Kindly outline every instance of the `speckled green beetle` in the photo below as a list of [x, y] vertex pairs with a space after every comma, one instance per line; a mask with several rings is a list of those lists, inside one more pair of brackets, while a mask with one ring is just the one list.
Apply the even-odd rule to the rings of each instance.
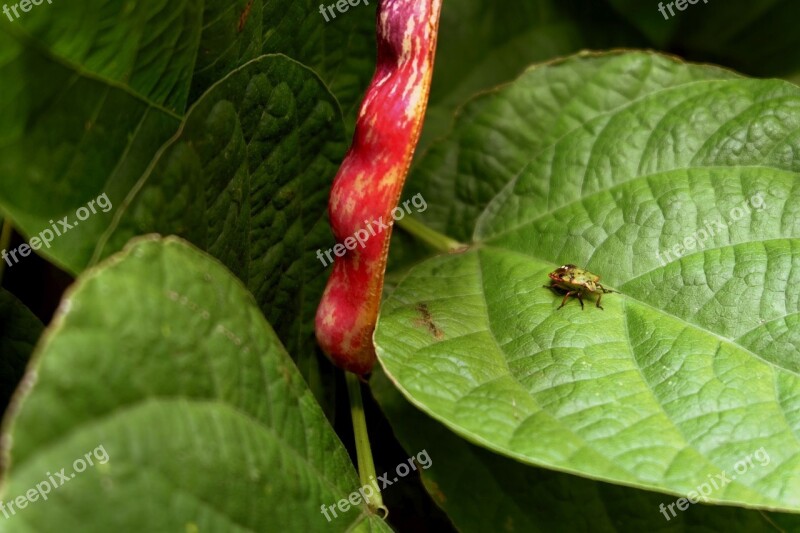
[[571, 264], [567, 264], [560, 267], [549, 274], [549, 278], [552, 280], [551, 285], [546, 285], [543, 287], [557, 291], [558, 288], [566, 292], [561, 304], [558, 309], [563, 308], [569, 297], [574, 296], [579, 300], [582, 310], [584, 307], [582, 297], [590, 293], [598, 293], [596, 307], [603, 309], [600, 303], [603, 294], [617, 292], [603, 287], [599, 282], [600, 276]]

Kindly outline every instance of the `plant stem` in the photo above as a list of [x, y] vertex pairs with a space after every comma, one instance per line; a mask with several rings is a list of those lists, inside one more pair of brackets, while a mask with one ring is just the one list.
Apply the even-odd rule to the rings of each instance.
[[345, 372], [347, 382], [355, 441], [359, 476], [362, 486], [372, 486], [373, 494], [366, 503], [373, 511], [382, 510], [384, 518], [388, 512], [382, 501], [382, 497], [377, 485], [377, 480], [368, 434], [361, 393], [361, 384], [357, 375], [350, 372]]
[[396, 221], [397, 225], [407, 232], [430, 245], [440, 251], [449, 253], [464, 250], [468, 246], [444, 235], [426, 226], [420, 222], [410, 217], [406, 217]]
[[[2, 229], [0, 232], [0, 253], [6, 250], [10, 243], [12, 231], [12, 225], [10, 219], [6, 216], [3, 218]], [[0, 260], [0, 283], [1, 285], [5, 267], [5, 261]]]

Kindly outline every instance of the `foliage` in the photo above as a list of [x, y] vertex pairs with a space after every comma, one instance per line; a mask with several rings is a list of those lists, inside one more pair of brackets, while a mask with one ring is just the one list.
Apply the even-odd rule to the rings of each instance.
[[[800, 508], [800, 194], [797, 187], [800, 114], [795, 4], [788, 0], [695, 4], [666, 21], [654, 5], [628, 1], [444, 2], [429, 107], [404, 196], [422, 195], [428, 206], [393, 236], [383, 303], [374, 342], [380, 364], [368, 383], [389, 425], [368, 402], [371, 437], [383, 472], [425, 449], [433, 464], [387, 489], [388, 524], [361, 502], [329, 522], [321, 511], [358, 490], [348, 421], [341, 422], [341, 376], [316, 348], [313, 317], [328, 275], [315, 253], [333, 246], [327, 210], [330, 187], [356, 125], [357, 109], [375, 67], [375, 2], [357, 4], [327, 23], [313, 2], [279, 0], [86, 2], [37, 5], [17, 19], [0, 18], [0, 208], [6, 228], [3, 248], [16, 249], [67, 219], [73, 228], [0, 270], [0, 349], [4, 406], [17, 388], [3, 419], [3, 501], [6, 505], [102, 444], [109, 457], [0, 522], [0, 531], [331, 531], [437, 530], [431, 500], [458, 531], [796, 530]], [[545, 289], [548, 272], [567, 262], [587, 268], [618, 293], [604, 295], [602, 311], [586, 296], [586, 309]], [[722, 472], [732, 479], [707, 494], [707, 501], [666, 516], [658, 508], [684, 499]], [[60, 268], [77, 278], [54, 309], [27, 295], [49, 290]], [[77, 220], [76, 211], [104, 193], [114, 207]], [[463, 242], [461, 253], [444, 253], [436, 242]], [[47, 260], [50, 275], [32, 267]]]

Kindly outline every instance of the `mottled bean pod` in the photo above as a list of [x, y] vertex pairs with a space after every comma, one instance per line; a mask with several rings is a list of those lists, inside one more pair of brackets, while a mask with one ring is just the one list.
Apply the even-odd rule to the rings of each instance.
[[[334, 180], [329, 203], [330, 222], [335, 239], [340, 244], [360, 231], [369, 230], [369, 238], [354, 247], [352, 241], [343, 256], [337, 256], [316, 316], [316, 335], [321, 348], [337, 366], [360, 375], [369, 373], [376, 359], [372, 338], [378, 315], [391, 230], [391, 211], [397, 205], [419, 135], [427, 103], [434, 60], [441, 0], [382, 0], [379, 4], [377, 18], [378, 53], [376, 70], [361, 106], [352, 144]], [[381, 231], [381, 223], [387, 228]]]

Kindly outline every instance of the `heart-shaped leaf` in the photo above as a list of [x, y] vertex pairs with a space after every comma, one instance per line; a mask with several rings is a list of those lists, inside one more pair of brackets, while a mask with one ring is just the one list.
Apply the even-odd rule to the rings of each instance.
[[[311, 531], [389, 529], [362, 504], [327, 521], [320, 506], [335, 504], [358, 489], [359, 482], [348, 457], [293, 364], [245, 288], [222, 265], [180, 240], [151, 238], [136, 243], [101, 266], [86, 273], [66, 295], [59, 312], [37, 348], [23, 394], [11, 419], [5, 420], [4, 446], [12, 445], [3, 498], [8, 516], [0, 522], [3, 531]], [[34, 492], [52, 473], [54, 478], [45, 502]]]
[[[385, 302], [375, 339], [380, 359], [390, 377], [414, 403], [470, 440], [525, 462], [608, 481], [684, 495], [691, 494], [717, 474], [729, 477], [705, 497], [710, 501], [800, 511], [800, 430], [799, 329], [800, 197], [797, 192], [800, 143], [800, 89], [786, 82], [712, 78], [721, 76], [644, 52], [594, 57], [581, 56], [539, 68], [540, 90], [524, 90], [536, 72], [492, 96], [516, 111], [530, 107], [545, 109], [552, 132], [544, 143], [533, 141], [524, 170], [514, 174], [515, 158], [497, 157], [470, 205], [460, 205], [463, 220], [472, 221], [474, 249], [466, 253], [432, 259], [415, 268]], [[573, 301], [557, 311], [561, 298], [544, 288], [550, 271], [567, 262], [586, 267], [619, 293], [604, 296], [605, 311]], [[470, 143], [511, 129], [501, 115], [490, 122], [461, 122]], [[432, 215], [443, 225], [455, 224], [440, 211]], [[579, 84], [580, 90], [571, 93], [563, 78]]]

